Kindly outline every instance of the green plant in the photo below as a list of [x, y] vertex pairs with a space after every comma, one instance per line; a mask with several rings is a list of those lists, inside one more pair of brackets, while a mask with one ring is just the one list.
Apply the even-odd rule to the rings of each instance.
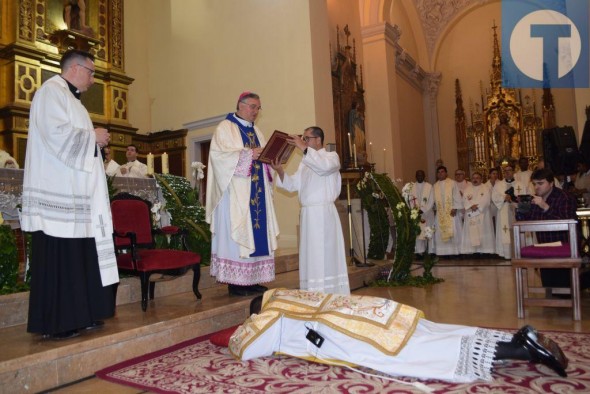
[[[202, 259], [201, 264], [207, 265], [210, 263], [211, 241], [211, 234], [209, 229], [209, 225], [205, 222], [205, 210], [198, 200], [197, 190], [191, 186], [189, 181], [185, 178], [168, 174], [154, 174], [155, 177], [161, 188], [163, 196], [166, 202], [165, 208], [171, 217], [171, 224], [187, 230], [188, 234], [186, 239], [189, 250], [199, 253]], [[179, 249], [181, 245], [172, 243], [167, 247]], [[157, 243], [163, 244], [166, 240], [159, 236], [156, 240]]]
[[18, 285], [18, 271], [19, 267], [17, 253], [16, 239], [10, 226], [6, 225], [0, 225], [0, 294], [8, 294], [25, 290], [23, 288], [23, 284]]
[[[420, 225], [421, 215], [418, 209], [409, 207], [404, 197], [397, 187], [387, 175], [367, 172], [357, 186], [363, 204], [368, 213], [371, 235], [369, 249], [369, 258], [383, 258], [389, 235], [389, 224], [386, 213], [386, 208], [390, 208], [395, 228], [395, 251], [394, 261], [390, 270], [385, 278], [375, 281], [372, 285], [379, 286], [387, 286], [408, 285], [421, 286], [431, 283], [436, 283], [442, 280], [432, 277], [431, 270], [436, 262], [436, 255], [428, 262], [428, 269], [422, 277], [411, 276], [411, 266], [414, 260], [414, 254], [416, 238], [420, 233]], [[372, 256], [370, 249], [378, 253]]]

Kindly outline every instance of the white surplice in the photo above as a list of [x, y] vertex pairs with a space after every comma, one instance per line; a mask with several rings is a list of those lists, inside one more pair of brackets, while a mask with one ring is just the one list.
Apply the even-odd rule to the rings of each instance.
[[50, 236], [64, 238], [95, 238], [100, 271], [103, 287], [115, 283], [119, 280], [112, 236], [112, 220], [103, 162], [96, 140], [93, 124], [85, 107], [71, 92], [66, 81], [60, 76], [55, 76], [43, 84], [36, 93], [31, 110], [22, 196], [23, 206], [21, 222], [22, 229], [29, 232], [40, 231]]
[[[463, 191], [463, 200], [465, 212], [462, 242], [461, 249], [461, 254], [484, 253], [490, 254], [495, 253], [495, 237], [489, 208], [491, 201], [491, 192], [488, 186], [482, 184], [475, 186], [471, 184]], [[478, 208], [474, 211], [470, 208], [476, 204]]]
[[118, 171], [117, 170], [119, 169], [120, 165], [113, 160], [110, 160], [106, 165], [105, 169], [105, 173], [110, 176], [112, 176], [117, 175]]
[[497, 206], [496, 227], [496, 242], [495, 253], [506, 259], [510, 259], [512, 254], [512, 230], [511, 226], [515, 219], [515, 206], [510, 202], [505, 201], [506, 191], [512, 188], [516, 196], [524, 194], [528, 194], [528, 187], [515, 180], [508, 182], [505, 180], [497, 180], [492, 192], [492, 203]]
[[[147, 178], [147, 165], [137, 160], [134, 161], [125, 163], [126, 164], [121, 165], [117, 168], [116, 175], [122, 177], [126, 177]], [[126, 169], [126, 173], [124, 175], [121, 171], [123, 168]]]
[[[433, 188], [433, 197], [436, 208], [435, 225], [435, 253], [440, 256], [445, 255], [456, 255], [460, 253], [460, 249], [462, 236], [462, 219], [459, 213], [463, 206], [460, 191], [455, 181], [451, 179], [447, 178], [445, 180], [436, 182]], [[451, 209], [457, 209], [455, 216], [451, 216]]]
[[[409, 195], [406, 201], [410, 208], [416, 208], [422, 211], [421, 221], [420, 225], [421, 231], [416, 240], [415, 253], [423, 254], [426, 249], [427, 241], [424, 236], [424, 228], [433, 226], [434, 222], [434, 213], [433, 208], [434, 204], [434, 200], [432, 192], [432, 185], [425, 181], [421, 183], [417, 182], [412, 182]], [[429, 242], [429, 252], [434, 252], [434, 242]]]
[[340, 219], [334, 203], [341, 191], [340, 161], [336, 152], [328, 152], [324, 149], [316, 150], [308, 148], [307, 153], [299, 165], [298, 170], [291, 176], [285, 173], [283, 181], [278, 177], [277, 186], [289, 191], [298, 191], [299, 200], [301, 204], [300, 223], [300, 239], [299, 258], [300, 288], [304, 290], [317, 291], [334, 294], [350, 294], [344, 241]]

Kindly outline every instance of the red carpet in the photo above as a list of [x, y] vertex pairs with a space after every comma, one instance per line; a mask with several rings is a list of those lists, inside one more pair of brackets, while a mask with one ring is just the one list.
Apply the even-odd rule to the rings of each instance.
[[[344, 368], [312, 363], [289, 357], [272, 357], [244, 362], [236, 360], [230, 355], [228, 349], [213, 345], [209, 340], [210, 334], [146, 355], [123, 362], [97, 372], [98, 377], [112, 382], [158, 393], [311, 393], [419, 393], [419, 389], [372, 377]], [[455, 384], [438, 381], [422, 381], [436, 393], [575, 393], [590, 392], [590, 334], [543, 331], [546, 335], [556, 341], [563, 349], [570, 361], [567, 378], [561, 378], [541, 365], [535, 365], [523, 362], [515, 362], [496, 368], [495, 381], [466, 384]]]

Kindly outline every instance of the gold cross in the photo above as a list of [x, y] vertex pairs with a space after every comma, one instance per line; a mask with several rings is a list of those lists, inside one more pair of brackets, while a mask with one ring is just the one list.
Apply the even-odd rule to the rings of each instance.
[[503, 228], [503, 231], [506, 232], [510, 229], [505, 225]]

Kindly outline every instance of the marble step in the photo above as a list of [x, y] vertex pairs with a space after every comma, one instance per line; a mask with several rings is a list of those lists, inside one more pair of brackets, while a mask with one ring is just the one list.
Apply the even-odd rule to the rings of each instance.
[[[150, 301], [146, 312], [142, 312], [139, 301], [118, 304], [116, 317], [106, 320], [104, 328], [83, 333], [79, 337], [62, 341], [42, 340], [40, 336], [26, 333], [26, 324], [20, 324], [0, 329], [0, 376], [0, 386], [3, 393], [37, 392], [61, 386], [93, 375], [95, 371], [130, 358], [162, 349], [171, 345], [241, 323], [248, 316], [251, 297], [237, 297], [228, 295], [226, 286], [204, 280], [208, 273], [203, 272], [202, 300], [197, 301], [190, 290], [190, 282], [187, 290], [166, 295], [157, 293], [154, 300]], [[276, 280], [268, 285], [272, 288], [279, 287], [297, 288], [299, 280], [296, 266], [297, 256], [285, 255], [277, 260], [277, 271]], [[363, 287], [391, 263], [387, 261], [373, 261], [378, 265], [368, 268], [349, 267], [349, 278], [353, 289]], [[155, 287], [157, 292], [162, 282]], [[179, 282], [177, 278], [169, 283]], [[168, 291], [163, 288], [162, 293]]]

